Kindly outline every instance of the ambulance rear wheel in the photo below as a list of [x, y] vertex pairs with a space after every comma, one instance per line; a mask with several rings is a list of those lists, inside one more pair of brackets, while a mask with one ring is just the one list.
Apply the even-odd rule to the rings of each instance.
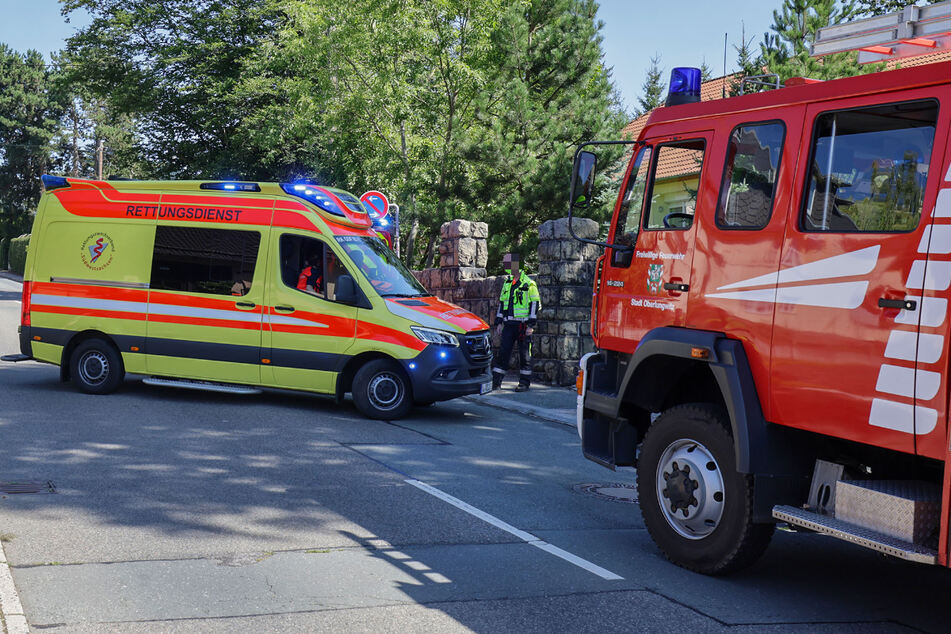
[[754, 563], [767, 547], [774, 529], [773, 524], [753, 524], [753, 476], [737, 472], [734, 447], [726, 416], [720, 409], [708, 404], [690, 404], [672, 407], [662, 414], [649, 429], [642, 445], [638, 461], [638, 496], [644, 522], [653, 540], [670, 561], [685, 568], [705, 574], [720, 575], [736, 571]]
[[106, 341], [97, 338], [83, 341], [73, 350], [70, 360], [70, 373], [74, 385], [83, 392], [91, 394], [107, 394], [116, 390], [123, 381], [125, 373], [120, 355], [112, 345]]
[[395, 420], [408, 414], [413, 405], [412, 389], [407, 378], [399, 367], [393, 362], [383, 359], [376, 359], [370, 361], [361, 367], [354, 376], [352, 392], [354, 402], [358, 410], [365, 416], [369, 418], [385, 420]]

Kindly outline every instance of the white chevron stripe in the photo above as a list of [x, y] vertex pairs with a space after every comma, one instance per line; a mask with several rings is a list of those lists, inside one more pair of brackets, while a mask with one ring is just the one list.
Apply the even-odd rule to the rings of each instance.
[[934, 297], [906, 296], [905, 300], [917, 301], [918, 306], [914, 311], [900, 310], [894, 321], [899, 324], [918, 327], [919, 323], [918, 316], [920, 312], [920, 326], [925, 327], [938, 327], [944, 323], [948, 307], [948, 300], [944, 298]]
[[872, 403], [869, 421], [870, 425], [901, 432], [919, 435], [925, 435], [933, 431], [937, 423], [937, 411], [933, 409], [914, 406], [908, 403], [902, 403], [875, 398]]
[[940, 189], [936, 202], [934, 213], [934, 218], [946, 218], [951, 217], [951, 188]]
[[746, 291], [706, 294], [707, 298], [726, 299], [784, 304], [814, 306], [827, 308], [854, 309], [861, 305], [864, 300], [869, 282], [865, 281], [784, 287]]
[[928, 253], [942, 255], [951, 254], [951, 224], [945, 224], [941, 225], [929, 225], [925, 229], [918, 247], [918, 253], [924, 254]]
[[875, 391], [911, 398], [917, 398], [924, 401], [932, 400], [938, 392], [940, 385], [941, 377], [940, 373], [914, 369], [909, 367], [889, 365], [881, 365]]
[[906, 284], [908, 288], [944, 291], [951, 287], [951, 261], [935, 261], [915, 260], [913, 264]]
[[729, 284], [718, 288], [717, 291], [738, 288], [809, 281], [867, 274], [875, 268], [880, 250], [880, 244], [870, 247], [793, 267], [772, 273]]

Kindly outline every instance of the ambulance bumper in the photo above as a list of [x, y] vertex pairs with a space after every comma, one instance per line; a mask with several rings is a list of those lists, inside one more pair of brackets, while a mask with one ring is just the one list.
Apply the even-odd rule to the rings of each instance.
[[18, 328], [19, 336], [19, 341], [21, 354], [26, 356], [32, 358], [32, 345], [31, 326], [21, 326]]
[[485, 384], [491, 385], [491, 375], [490, 371], [491, 355], [484, 359], [472, 359], [459, 347], [428, 345], [417, 357], [402, 361], [403, 366], [412, 383], [414, 398], [416, 402], [431, 402], [448, 400], [460, 396], [483, 393]]

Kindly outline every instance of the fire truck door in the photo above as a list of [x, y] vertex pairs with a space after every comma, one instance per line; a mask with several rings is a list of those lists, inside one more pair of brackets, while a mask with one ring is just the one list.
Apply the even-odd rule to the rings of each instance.
[[901, 102], [870, 105], [867, 98], [812, 105], [806, 110], [806, 128], [813, 131], [803, 139], [798, 172], [803, 185], [800, 204], [791, 206], [776, 285], [772, 359], [773, 421], [840, 438], [914, 453], [916, 431], [934, 427], [934, 412], [915, 407], [916, 399], [935, 397], [940, 373], [916, 371], [916, 366], [935, 363], [942, 350], [931, 334], [918, 336], [923, 271], [916, 274], [919, 250], [927, 244], [929, 219], [923, 216], [925, 183], [930, 172], [938, 103], [923, 94], [916, 100], [903, 93]]
[[704, 152], [708, 144], [709, 133], [699, 133], [686, 140], [662, 140], [640, 149], [626, 180], [612, 232], [612, 242], [629, 245], [633, 248], [609, 250], [600, 288], [599, 329], [601, 347], [631, 353], [645, 333], [657, 327], [684, 326], [691, 278], [690, 274], [696, 230], [693, 222], [699, 201], [703, 201]]

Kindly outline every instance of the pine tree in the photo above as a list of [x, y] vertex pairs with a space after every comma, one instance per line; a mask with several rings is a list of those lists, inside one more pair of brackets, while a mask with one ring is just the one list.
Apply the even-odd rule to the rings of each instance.
[[924, 5], [933, 4], [946, 0], [920, 0], [916, 2], [911, 0], [857, 0], [855, 3], [855, 12], [857, 16], [874, 16], [901, 11], [906, 5]]
[[710, 81], [713, 77], [712, 71], [703, 58], [700, 66], [701, 76], [701, 81], [706, 82]]
[[743, 85], [742, 80], [748, 77], [758, 76], [764, 74], [764, 64], [761, 56], [755, 55], [751, 47], [754, 38], [746, 39], [745, 34], [745, 23], [741, 22], [741, 42], [740, 46], [733, 45], [737, 55], [736, 65], [738, 69], [733, 79], [730, 83], [729, 95], [734, 96], [748, 92], [759, 92], [763, 86], [752, 84]]
[[659, 66], [660, 60], [660, 56], [656, 54], [650, 60], [651, 64], [647, 71], [645, 80], [642, 86], [642, 96], [638, 98], [638, 107], [635, 111], [635, 116], [639, 117], [649, 112], [663, 103], [662, 95], [664, 88], [662, 81], [662, 75], [663, 71]]

